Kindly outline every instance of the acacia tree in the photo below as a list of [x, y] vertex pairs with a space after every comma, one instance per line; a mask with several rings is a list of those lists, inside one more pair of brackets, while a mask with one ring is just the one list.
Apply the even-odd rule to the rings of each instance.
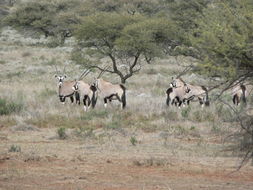
[[78, 24], [80, 20], [78, 16], [72, 12], [80, 5], [81, 1], [77, 0], [72, 0], [70, 1], [66, 0], [55, 2], [48, 0], [44, 0], [40, 2], [33, 1], [21, 3], [16, 5], [16, 7], [4, 20], [5, 25], [9, 25], [17, 29], [36, 31], [35, 32], [43, 33], [46, 37], [51, 36], [60, 38], [60, 44], [64, 44], [65, 38], [72, 36], [74, 30], [74, 26]]
[[231, 1], [218, 1], [204, 11], [203, 16], [198, 19], [199, 27], [193, 31], [193, 34], [190, 40], [194, 47], [198, 50], [202, 57], [201, 64], [198, 65], [203, 74], [207, 74], [210, 76], [216, 76], [228, 79], [236, 79], [240, 76], [246, 76], [253, 77], [253, 66], [252, 62], [253, 58], [253, 45], [252, 47], [253, 39], [253, 2], [249, 0], [233, 0]]
[[[166, 19], [158, 18], [148, 18], [138, 15], [128, 15], [130, 14], [123, 15], [116, 13], [100, 13], [83, 18], [84, 22], [79, 26], [76, 33], [76, 37], [79, 43], [79, 47], [81, 50], [81, 54], [79, 51], [79, 58], [76, 53], [72, 58], [77, 62], [83, 59], [86, 54], [83, 50], [87, 48], [96, 53], [96, 57], [105, 58], [105, 57], [109, 58], [111, 67], [105, 70], [107, 72], [117, 74], [120, 78], [122, 83], [123, 83], [134, 74], [140, 71], [143, 60], [149, 62], [155, 57], [160, 55], [162, 49], [161, 45], [164, 41], [168, 41], [175, 38], [176, 34], [176, 29], [174, 24]], [[104, 70], [101, 66], [92, 62], [88, 62], [88, 66]]]
[[[193, 30], [190, 40], [193, 46], [198, 50], [201, 59], [196, 69], [200, 73], [208, 76], [212, 78], [218, 76], [224, 85], [222, 92], [230, 88], [234, 85], [234, 81], [252, 81], [253, 73], [253, 25], [253, 2], [250, 0], [218, 0], [203, 11], [203, 15], [195, 21], [199, 22], [198, 28]], [[234, 111], [240, 126], [240, 131], [235, 135], [236, 141], [240, 143], [236, 146], [237, 150], [241, 151], [246, 153], [243, 161], [246, 161], [253, 157], [253, 120], [252, 116], [246, 114], [246, 110], [242, 113], [246, 119], [242, 119], [237, 110], [230, 107]]]
[[85, 3], [86, 11], [91, 12], [96, 12], [100, 11], [105, 12], [114, 12], [123, 13], [121, 12], [127, 13], [132, 15], [136, 14], [153, 15], [159, 11], [163, 7], [161, 2], [158, 2], [161, 0], [120, 0], [122, 1], [114, 0], [95, 0], [97, 1], [91, 0], [87, 0]]

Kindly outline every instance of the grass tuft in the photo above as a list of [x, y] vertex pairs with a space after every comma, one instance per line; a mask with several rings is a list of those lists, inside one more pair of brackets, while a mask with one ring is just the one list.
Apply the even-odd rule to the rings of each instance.
[[64, 127], [60, 127], [59, 129], [58, 127], [57, 133], [60, 139], [66, 139], [67, 138], [66, 129]]
[[6, 99], [0, 98], [0, 115], [9, 115], [13, 113], [19, 113], [24, 107], [25, 106], [21, 103], [19, 103], [12, 101], [7, 101]]
[[11, 145], [10, 149], [9, 147], [9, 152], [21, 152], [21, 147], [17, 145]]

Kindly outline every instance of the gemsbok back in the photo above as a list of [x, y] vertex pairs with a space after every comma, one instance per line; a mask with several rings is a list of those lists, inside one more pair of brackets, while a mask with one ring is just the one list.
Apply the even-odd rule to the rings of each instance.
[[[86, 111], [88, 110], [91, 105], [93, 109], [94, 108], [96, 104], [97, 98], [97, 89], [94, 85], [90, 85], [80, 80], [81, 78], [85, 76], [90, 72], [89, 70], [85, 70], [79, 78], [72, 87], [75, 92], [79, 94], [80, 99], [83, 101], [84, 107], [84, 111]], [[80, 100], [79, 103], [80, 105]]]
[[100, 77], [103, 73], [103, 70], [95, 80], [94, 79], [93, 86], [95, 86], [97, 88], [98, 94], [104, 101], [104, 106], [107, 107], [108, 99], [111, 103], [112, 100], [118, 100], [121, 104], [122, 109], [124, 109], [126, 106], [126, 89], [124, 85], [120, 84], [113, 84], [100, 78]]
[[169, 107], [170, 105], [174, 105], [178, 106], [180, 108], [183, 102], [185, 106], [185, 101], [190, 99], [191, 98], [189, 94], [190, 90], [186, 84], [183, 84], [185, 85], [175, 88], [171, 88], [173, 87], [168, 88], [166, 91], [167, 96], [166, 103]]
[[194, 99], [197, 98], [200, 104], [200, 105], [204, 106], [209, 106], [210, 102], [209, 103], [208, 91], [206, 87], [202, 86], [192, 85], [188, 83], [186, 83], [179, 77], [175, 79], [172, 79], [172, 82], [170, 83], [171, 87], [176, 88], [186, 85], [187, 85], [189, 91], [187, 96], [189, 98], [184, 100], [188, 102], [186, 103], [189, 103], [189, 101]]
[[249, 84], [248, 84], [239, 83], [235, 85], [232, 89], [232, 96], [233, 102], [235, 105], [239, 105], [241, 101], [246, 104], [247, 101], [246, 101], [248, 97], [253, 91], [253, 85]]
[[65, 80], [67, 77], [65, 73], [65, 66], [64, 69], [63, 74], [59, 74], [57, 67], [55, 65], [56, 71], [55, 78], [59, 79], [58, 80], [58, 94], [60, 101], [64, 104], [67, 97], [69, 97], [72, 104], [74, 101], [74, 94], [76, 99], [76, 104], [79, 100], [80, 103], [79, 96], [75, 91], [73, 88], [73, 87], [76, 82], [74, 81], [65, 81]]

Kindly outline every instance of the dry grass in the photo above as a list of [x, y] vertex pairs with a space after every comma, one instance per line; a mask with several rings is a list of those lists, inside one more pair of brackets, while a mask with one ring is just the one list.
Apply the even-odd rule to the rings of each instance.
[[[195, 61], [190, 58], [184, 57], [168, 57], [163, 59], [157, 60], [155, 65], [146, 65], [139, 74], [129, 79], [126, 85], [127, 89], [127, 109], [122, 111], [116, 103], [110, 104], [107, 110], [103, 108], [102, 100], [99, 98], [96, 108], [85, 113], [82, 106], [66, 104], [67, 105], [61, 105], [58, 99], [57, 94], [56, 82], [54, 76], [55, 72], [54, 65], [57, 65], [61, 70], [66, 66], [67, 74], [71, 80], [78, 77], [82, 71], [82, 67], [74, 64], [69, 60], [71, 47], [53, 48], [48, 48], [24, 43], [25, 39], [17, 37], [25, 46], [6, 39], [0, 46], [1, 59], [0, 70], [1, 70], [0, 97], [2, 97], [21, 102], [25, 108], [19, 113], [14, 113], [7, 116], [0, 116], [1, 127], [9, 127], [17, 124], [21, 122], [26, 124], [35, 126], [39, 128], [75, 128], [80, 135], [86, 134], [87, 130], [95, 130], [99, 129], [112, 130], [126, 129], [140, 130], [151, 133], [151, 132], [164, 131], [177, 138], [194, 139], [202, 150], [207, 148], [202, 146], [202, 139], [208, 136], [213, 137], [224, 134], [228, 129], [223, 121], [229, 121], [231, 118], [230, 112], [225, 108], [218, 105], [212, 105], [208, 108], [201, 109], [198, 103], [193, 103], [188, 107], [180, 109], [173, 107], [168, 108], [165, 104], [166, 99], [165, 92], [168, 87], [172, 76], [173, 76], [183, 69], [177, 63], [184, 64]], [[206, 80], [194, 75], [187, 75], [183, 78], [191, 82], [196, 81], [203, 84]], [[102, 77], [112, 82], [117, 82], [120, 80], [113, 75], [106, 74]], [[87, 75], [85, 81], [90, 82], [97, 73]], [[13, 33], [9, 34], [5, 32], [5, 36], [16, 36]]]

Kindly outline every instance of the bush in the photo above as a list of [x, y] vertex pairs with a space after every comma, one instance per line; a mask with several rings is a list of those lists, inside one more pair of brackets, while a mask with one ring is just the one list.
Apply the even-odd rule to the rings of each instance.
[[2, 98], [0, 98], [0, 115], [10, 115], [12, 113], [19, 113], [23, 108], [23, 104], [21, 103], [17, 103], [13, 101], [8, 101]]
[[188, 118], [189, 114], [191, 109], [190, 106], [187, 106], [186, 108], [181, 111], [181, 116], [184, 118]]
[[57, 132], [60, 139], [66, 139], [67, 137], [67, 135], [65, 131], [67, 130], [63, 127], [62, 127], [58, 129]]
[[21, 152], [21, 147], [17, 145], [11, 145], [10, 149], [9, 147], [9, 152]]
[[215, 117], [214, 113], [213, 113], [209, 110], [204, 109], [202, 110], [198, 110], [193, 112], [191, 116], [191, 119], [196, 122], [205, 122], [209, 121], [211, 122], [215, 121], [216, 118]]
[[131, 144], [134, 146], [136, 145], [137, 141], [137, 139], [136, 138], [132, 136], [130, 139]]

